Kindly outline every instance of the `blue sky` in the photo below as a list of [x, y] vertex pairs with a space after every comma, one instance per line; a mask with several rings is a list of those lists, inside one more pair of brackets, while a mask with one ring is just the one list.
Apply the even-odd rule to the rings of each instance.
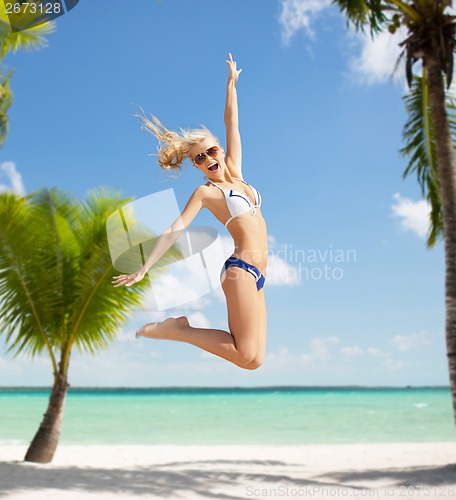
[[[402, 71], [389, 80], [402, 35], [378, 37], [375, 41], [346, 29], [345, 20], [329, 2], [292, 0], [251, 1], [169, 0], [154, 1], [138, 0], [129, 8], [104, 0], [82, 3], [58, 20], [56, 32], [48, 36], [49, 46], [39, 52], [10, 54], [4, 64], [17, 68], [11, 82], [15, 98], [10, 114], [10, 131], [0, 155], [0, 189], [28, 193], [42, 186], [62, 188], [82, 198], [90, 188], [106, 186], [138, 199], [173, 187], [181, 209], [194, 189], [204, 180], [190, 164], [176, 180], [166, 176], [149, 154], [157, 150], [153, 137], [141, 131], [135, 114], [138, 105], [159, 117], [168, 128], [207, 126], [224, 142], [223, 113], [227, 73], [225, 59], [230, 51], [243, 70], [238, 85], [244, 178], [261, 191], [270, 242], [270, 255], [265, 293], [268, 309], [268, 339], [266, 363], [257, 371], [246, 371], [184, 343], [133, 339], [137, 328], [160, 316], [142, 309], [133, 315], [108, 350], [92, 357], [74, 352], [70, 365], [70, 382], [73, 386], [304, 385], [447, 385], [448, 377], [444, 332], [444, 254], [441, 242], [433, 250], [426, 250], [427, 208], [415, 178], [401, 179], [408, 160], [399, 155], [406, 115], [402, 98], [406, 92]], [[51, 385], [51, 366], [47, 359], [7, 356], [3, 343], [0, 347], [0, 385]], [[166, 313], [175, 316], [186, 314], [193, 325], [227, 329], [226, 307], [220, 290], [189, 305]], [[202, 211], [192, 224], [216, 227], [226, 244], [228, 232], [206, 211]]]

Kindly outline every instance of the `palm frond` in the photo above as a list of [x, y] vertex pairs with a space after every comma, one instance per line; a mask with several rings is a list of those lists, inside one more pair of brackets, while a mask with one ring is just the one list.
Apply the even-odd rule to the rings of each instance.
[[8, 52], [20, 50], [30, 51], [39, 50], [48, 46], [48, 42], [45, 36], [55, 31], [56, 25], [54, 21], [48, 21], [34, 26], [41, 15], [29, 13], [24, 17], [22, 15], [22, 22], [24, 26], [32, 26], [29, 28], [21, 31], [13, 32], [11, 28], [10, 21], [6, 12], [5, 3], [0, 0], [0, 53], [2, 59]]
[[98, 350], [107, 347], [109, 341], [113, 339], [120, 324], [124, 323], [133, 314], [134, 310], [140, 308], [142, 301], [142, 296], [146, 291], [149, 285], [147, 278], [136, 284], [134, 290], [123, 287], [119, 288], [114, 288], [111, 282], [111, 278], [115, 271], [112, 264], [107, 242], [98, 245], [94, 243], [90, 256], [83, 262], [75, 279], [74, 306], [68, 319], [69, 335], [79, 350], [94, 353]]
[[[429, 102], [428, 88], [425, 77], [413, 75], [411, 90], [404, 98], [408, 116], [408, 120], [404, 127], [402, 136], [406, 144], [400, 151], [402, 155], [410, 158], [407, 166], [403, 174], [404, 178], [414, 173], [417, 177], [423, 195], [431, 205], [430, 220], [430, 227], [427, 242], [427, 247], [432, 247], [438, 239], [443, 238], [443, 223], [435, 139]], [[446, 92], [446, 106], [453, 137], [456, 137], [456, 106], [451, 95]]]
[[11, 70], [6, 77], [0, 77], [0, 147], [2, 147], [6, 138], [8, 131], [9, 127], [9, 123], [8, 112], [13, 102], [14, 98], [13, 94], [9, 86], [9, 81], [12, 74], [14, 70]]
[[7, 352], [14, 351], [15, 355], [24, 351], [33, 355], [46, 351], [55, 365], [49, 325], [46, 320], [59, 298], [53, 292], [55, 285], [55, 277], [52, 271], [55, 262], [47, 246], [48, 242], [45, 233], [41, 229], [40, 223], [31, 213], [27, 204], [27, 198], [6, 192], [0, 195], [0, 218], [3, 222], [0, 226], [0, 295], [2, 299], [0, 314], [6, 333], [6, 342], [10, 344]]
[[386, 3], [394, 7], [390, 2], [385, 2], [382, 0], [333, 0], [332, 3], [336, 3], [339, 7], [341, 13], [345, 15], [347, 19], [347, 27], [352, 23], [357, 31], [360, 30], [364, 32], [366, 27], [369, 26], [371, 36], [382, 31], [389, 20], [387, 16], [384, 13], [384, 5]]
[[[84, 245], [90, 245], [84, 252], [86, 258], [81, 260], [80, 267], [73, 283], [74, 291], [72, 312], [68, 322], [71, 338], [80, 351], [93, 353], [101, 348], [105, 348], [116, 333], [119, 325], [123, 323], [132, 315], [134, 310], [141, 307], [144, 295], [150, 286], [150, 279], [154, 280], [158, 276], [164, 272], [163, 268], [152, 269], [145, 278], [134, 285], [134, 290], [125, 287], [113, 288], [111, 278], [116, 271], [113, 266], [107, 240], [106, 229], [106, 220], [115, 211], [122, 207], [129, 200], [121, 199], [118, 194], [114, 194], [104, 187], [90, 191], [80, 205], [80, 234]], [[180, 252], [172, 247], [166, 254], [169, 260], [175, 260], [181, 257]]]
[[[22, 198], [7, 192], [0, 194], [0, 295], [0, 315], [2, 322], [0, 333], [4, 333], [8, 352], [35, 355], [41, 353], [48, 353], [56, 372], [59, 355], [64, 361], [74, 345], [81, 351], [93, 353], [108, 346], [122, 324], [133, 314], [134, 310], [142, 307], [145, 292], [149, 289], [150, 281], [163, 272], [163, 268], [155, 270], [132, 288], [120, 287], [115, 289], [111, 282], [114, 271], [106, 235], [106, 221], [113, 211], [119, 210], [128, 200], [106, 189], [92, 190], [82, 202], [58, 189], [43, 188]], [[180, 258], [180, 252], [172, 248], [168, 256], [174, 260]]]
[[52, 270], [55, 280], [52, 290], [54, 295], [60, 299], [47, 309], [47, 320], [51, 326], [50, 333], [52, 344], [60, 347], [65, 337], [65, 318], [67, 314], [66, 309], [71, 302], [72, 276], [77, 270], [77, 257], [81, 252], [79, 239], [74, 230], [74, 220], [78, 218], [77, 198], [56, 188], [51, 189], [43, 188], [29, 196], [29, 208], [36, 220], [40, 221], [41, 229], [46, 235], [47, 253], [51, 254], [52, 264]]

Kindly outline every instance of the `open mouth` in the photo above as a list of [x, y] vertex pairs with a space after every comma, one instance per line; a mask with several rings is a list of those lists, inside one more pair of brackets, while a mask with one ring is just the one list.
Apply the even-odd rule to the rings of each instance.
[[212, 172], [216, 172], [217, 171], [219, 167], [218, 163], [215, 163], [211, 165], [208, 168], [208, 170]]

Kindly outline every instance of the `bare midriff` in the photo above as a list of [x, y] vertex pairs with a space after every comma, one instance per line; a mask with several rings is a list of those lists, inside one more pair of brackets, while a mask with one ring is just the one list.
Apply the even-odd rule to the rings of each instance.
[[266, 277], [266, 270], [268, 255], [268, 248], [267, 227], [260, 208], [256, 208], [254, 213], [247, 212], [237, 216], [228, 223], [227, 229], [233, 238], [235, 250], [233, 255], [249, 263], [255, 265]]

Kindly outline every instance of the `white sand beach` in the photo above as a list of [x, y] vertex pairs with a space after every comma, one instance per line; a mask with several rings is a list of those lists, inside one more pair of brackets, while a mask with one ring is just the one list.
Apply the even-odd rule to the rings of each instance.
[[22, 462], [27, 447], [5, 446], [0, 448], [0, 497], [14, 500], [59, 499], [63, 500], [84, 499], [112, 500], [116, 499], [213, 498], [363, 498], [367, 497], [396, 498], [456, 498], [456, 443], [344, 444], [340, 445], [250, 446], [176, 446], [172, 445], [140, 446], [60, 446], [51, 464], [37, 464]]

